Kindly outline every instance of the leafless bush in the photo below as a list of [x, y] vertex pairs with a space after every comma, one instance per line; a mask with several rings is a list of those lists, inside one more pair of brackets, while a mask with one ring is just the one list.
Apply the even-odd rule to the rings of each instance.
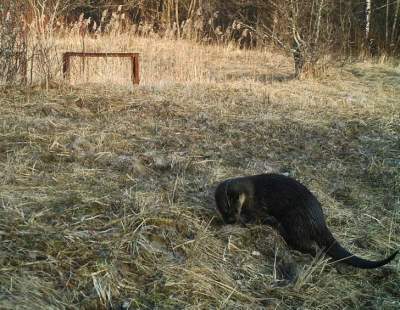
[[55, 71], [55, 69], [61, 66], [60, 62], [54, 36], [55, 31], [57, 27], [58, 18], [66, 7], [65, 1], [61, 0], [55, 0], [51, 1], [43, 0], [28, 0], [27, 13], [25, 19], [29, 33], [29, 48], [30, 70], [30, 81], [33, 82], [33, 73], [35, 73], [39, 83], [48, 87], [50, 81], [53, 80], [59, 70]]
[[33, 81], [35, 75], [36, 81], [47, 86], [57, 73], [54, 69], [58, 67], [59, 58], [54, 38], [54, 32], [59, 14], [66, 8], [63, 0], [29, 0], [27, 1], [8, 1], [0, 5], [0, 82], [8, 84], [13, 83], [22, 82], [26, 83], [29, 75], [31, 84]]
[[4, 8], [0, 7], [0, 84], [13, 84], [19, 82], [24, 82], [26, 77], [27, 49], [26, 39], [24, 26], [18, 18], [15, 10], [16, 6], [11, 6], [7, 12]]

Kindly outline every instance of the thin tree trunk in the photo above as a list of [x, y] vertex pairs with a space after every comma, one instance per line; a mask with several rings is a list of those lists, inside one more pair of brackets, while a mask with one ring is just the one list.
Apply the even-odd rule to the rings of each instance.
[[172, 24], [171, 21], [171, 2], [169, 2], [174, 0], [169, 0], [167, 4], [167, 19], [169, 28], [171, 29]]
[[369, 38], [370, 29], [371, 11], [371, 0], [366, 0], [366, 20], [365, 35], [365, 39], [368, 40]]
[[400, 4], [400, 0], [397, 0], [396, 2], [396, 6], [394, 18], [392, 29], [391, 38], [391, 45], [394, 45], [395, 41], [396, 31], [398, 19]]
[[179, 12], [179, 0], [175, 0], [175, 13], [176, 17], [177, 31], [177, 35], [179, 39], [181, 37], [180, 33], [180, 29]]
[[389, 45], [389, 9], [390, 5], [389, 0], [386, 0], [386, 16], [385, 33], [385, 44], [387, 48]]
[[321, 19], [323, 6], [324, 6], [324, 0], [321, 0], [320, 3], [319, 9], [318, 10], [317, 21], [316, 30], [315, 39], [314, 43], [317, 44], [319, 40], [320, 30]]
[[[312, 30], [313, 24], [313, 18], [310, 18], [309, 23], [309, 33], [312, 33], [313, 29]], [[311, 9], [310, 16], [313, 16], [314, 14], [315, 1], [312, 1], [312, 5]]]
[[196, 0], [191, 0], [188, 12], [188, 18], [191, 19], [192, 19], [193, 15], [194, 16], [196, 8]]

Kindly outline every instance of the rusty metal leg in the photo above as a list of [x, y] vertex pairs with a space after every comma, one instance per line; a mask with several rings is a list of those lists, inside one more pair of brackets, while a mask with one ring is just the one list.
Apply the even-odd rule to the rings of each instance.
[[63, 56], [63, 78], [69, 80], [70, 76], [70, 55], [67, 53], [66, 52]]
[[139, 84], [140, 82], [140, 72], [139, 59], [139, 55], [138, 53], [135, 57], [135, 63], [136, 83]]
[[135, 60], [135, 56], [132, 56], [131, 59], [132, 68], [132, 72], [131, 77], [133, 86], [135, 86], [136, 75]]
[[134, 64], [133, 68], [134, 78], [133, 83], [138, 85], [140, 82], [140, 78], [139, 73], [140, 75], [139, 62], [139, 56], [137, 53], [133, 58], [133, 64]]

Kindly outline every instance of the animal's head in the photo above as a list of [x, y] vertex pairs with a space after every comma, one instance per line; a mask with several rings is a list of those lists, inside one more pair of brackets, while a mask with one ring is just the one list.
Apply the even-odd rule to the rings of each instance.
[[242, 206], [245, 200], [245, 193], [241, 191], [238, 187], [229, 180], [220, 183], [215, 192], [215, 196], [216, 206], [219, 213], [223, 221], [227, 224], [232, 224], [240, 222], [240, 215]]

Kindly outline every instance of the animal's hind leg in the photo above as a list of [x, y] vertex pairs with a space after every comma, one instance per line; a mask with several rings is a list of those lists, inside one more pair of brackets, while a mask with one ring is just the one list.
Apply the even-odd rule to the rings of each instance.
[[291, 248], [305, 254], [309, 254], [314, 257], [318, 254], [316, 250], [313, 246], [313, 242], [307, 238], [297, 236], [294, 232], [287, 232], [287, 231], [281, 224], [279, 230], [279, 231], [282, 236], [290, 248]]
[[277, 230], [286, 242], [290, 248], [301, 252], [305, 254], [309, 254], [314, 257], [317, 253], [316, 249], [312, 246], [313, 242], [308, 239], [303, 239], [297, 236], [299, 232], [288, 232], [283, 226], [275, 217], [270, 216], [263, 219], [263, 223], [272, 227]]
[[289, 243], [286, 239], [286, 241], [291, 248], [305, 254], [309, 254], [314, 257], [317, 256], [317, 252], [315, 248], [312, 246], [312, 242], [308, 240], [306, 241], [302, 240], [300, 243], [291, 241]]

